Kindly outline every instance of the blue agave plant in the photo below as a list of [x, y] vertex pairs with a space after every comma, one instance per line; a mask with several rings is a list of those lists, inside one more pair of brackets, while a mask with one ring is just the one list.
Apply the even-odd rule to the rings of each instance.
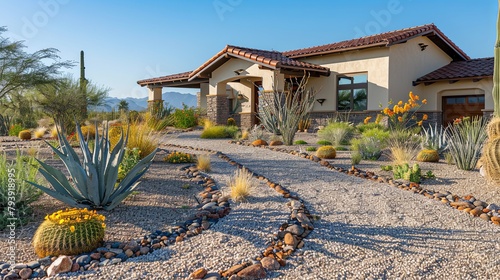
[[137, 163], [123, 179], [117, 184], [119, 166], [124, 157], [125, 149], [128, 139], [128, 134], [124, 140], [123, 133], [115, 147], [111, 151], [108, 136], [108, 125], [104, 127], [103, 134], [100, 138], [96, 124], [96, 138], [92, 153], [84, 139], [79, 123], [76, 127], [79, 143], [83, 156], [81, 160], [64, 135], [58, 131], [58, 137], [60, 145], [59, 149], [46, 142], [64, 163], [71, 177], [71, 183], [61, 171], [37, 159], [41, 165], [39, 171], [51, 185], [53, 189], [32, 182], [28, 182], [54, 198], [73, 207], [110, 210], [114, 208], [134, 190], [140, 182], [137, 181], [143, 176], [150, 166], [157, 149]]

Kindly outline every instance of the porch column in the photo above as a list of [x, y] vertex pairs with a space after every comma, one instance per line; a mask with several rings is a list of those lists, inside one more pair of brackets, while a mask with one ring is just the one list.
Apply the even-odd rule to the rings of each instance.
[[153, 87], [149, 86], [147, 87], [148, 91], [148, 109], [154, 108], [155, 105], [159, 103], [160, 104], [162, 104], [163, 100], [162, 99], [162, 87]]
[[210, 93], [207, 97], [207, 116], [209, 120], [217, 124], [221, 125], [225, 125], [229, 116], [229, 101], [227, 97], [226, 90], [226, 83], [222, 82], [210, 87]]
[[209, 94], [209, 84], [207, 83], [201, 83], [200, 86], [200, 92], [197, 93], [197, 106], [198, 108], [206, 110], [207, 108], [207, 97]]

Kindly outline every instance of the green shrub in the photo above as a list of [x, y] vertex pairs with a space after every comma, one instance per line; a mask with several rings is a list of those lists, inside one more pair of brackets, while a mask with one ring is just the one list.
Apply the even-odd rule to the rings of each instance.
[[171, 163], [176, 163], [174, 164], [183, 163], [190, 163], [194, 162], [194, 160], [193, 155], [182, 152], [172, 152], [164, 158], [164, 161]]
[[473, 117], [472, 119], [464, 120], [459, 123], [455, 124], [449, 126], [447, 131], [448, 149], [458, 168], [464, 170], [471, 170], [475, 168], [481, 152], [483, 145], [487, 138], [487, 122], [480, 117]]
[[362, 155], [357, 151], [355, 151], [351, 153], [351, 161], [352, 165], [356, 165], [360, 163], [362, 159]]
[[[12, 222], [7, 218], [17, 218], [14, 221], [16, 226], [25, 224], [29, 221], [32, 211], [30, 204], [38, 199], [42, 192], [25, 181], [38, 181], [37, 176], [39, 164], [34, 158], [22, 156], [20, 152], [17, 152], [15, 161], [9, 162], [4, 154], [0, 155], [0, 230], [4, 229]], [[13, 197], [15, 200], [9, 200], [9, 197]]]
[[349, 149], [347, 147], [343, 146], [337, 146], [334, 148], [338, 151], [348, 151]]
[[238, 127], [234, 126], [212, 126], [205, 129], [204, 130], [200, 136], [201, 138], [206, 139], [229, 138], [231, 138], [235, 137], [238, 131]]
[[347, 144], [352, 137], [355, 129], [352, 125], [346, 122], [332, 122], [322, 129], [318, 131], [318, 135], [322, 140], [326, 140], [330, 142], [335, 146], [339, 146], [343, 144]]
[[311, 151], [312, 152], [317, 150], [317, 148], [313, 146], [309, 146], [311, 147], [307, 147], [306, 150], [307, 151]]
[[324, 146], [328, 145], [332, 145], [333, 144], [329, 141], [325, 140], [320, 140], [316, 142], [318, 143], [316, 144]]
[[8, 131], [9, 136], [15, 136], [17, 137], [22, 130], [23, 132], [24, 128], [19, 124], [16, 124], [12, 125], [9, 129], [9, 133]]
[[294, 145], [307, 145], [308, 143], [306, 141], [302, 140], [296, 140], [295, 142], [294, 140]]
[[356, 128], [359, 133], [363, 133], [368, 130], [370, 129], [377, 128], [381, 130], [387, 130], [387, 128], [380, 124], [378, 123], [373, 122], [369, 123], [366, 123], [368, 124], [361, 123], [356, 126]]
[[118, 173], [118, 182], [122, 181], [125, 177], [140, 160], [140, 150], [136, 147], [132, 149], [130, 149], [126, 148], [126, 152], [125, 153], [122, 161], [119, 166]]
[[381, 156], [382, 152], [386, 145], [386, 141], [389, 136], [389, 132], [378, 128], [374, 128], [366, 130], [359, 139], [351, 139], [351, 150], [360, 152], [362, 159], [369, 160], [377, 160]]
[[193, 127], [197, 125], [197, 119], [198, 117], [195, 108], [189, 108], [187, 105], [183, 104], [183, 108], [181, 109], [176, 109], [173, 114], [174, 118], [174, 124], [176, 128], [189, 128]]

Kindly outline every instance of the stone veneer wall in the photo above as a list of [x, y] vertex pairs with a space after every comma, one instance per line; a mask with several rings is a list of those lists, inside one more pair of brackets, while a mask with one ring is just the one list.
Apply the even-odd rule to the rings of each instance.
[[253, 114], [251, 113], [243, 113], [241, 114], [240, 115], [240, 127], [243, 129], [252, 129], [254, 125], [253, 116]]
[[229, 117], [229, 102], [226, 96], [214, 95], [211, 96], [207, 96], [207, 117], [213, 122], [222, 125], [226, 125], [227, 121]]
[[201, 92], [198, 92], [196, 96], [197, 96], [197, 108], [201, 108]]

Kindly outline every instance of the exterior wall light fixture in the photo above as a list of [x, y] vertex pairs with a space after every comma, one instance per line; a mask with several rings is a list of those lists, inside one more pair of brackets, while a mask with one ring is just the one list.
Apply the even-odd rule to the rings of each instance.
[[326, 99], [322, 98], [318, 99], [315, 100], [322, 106]]

